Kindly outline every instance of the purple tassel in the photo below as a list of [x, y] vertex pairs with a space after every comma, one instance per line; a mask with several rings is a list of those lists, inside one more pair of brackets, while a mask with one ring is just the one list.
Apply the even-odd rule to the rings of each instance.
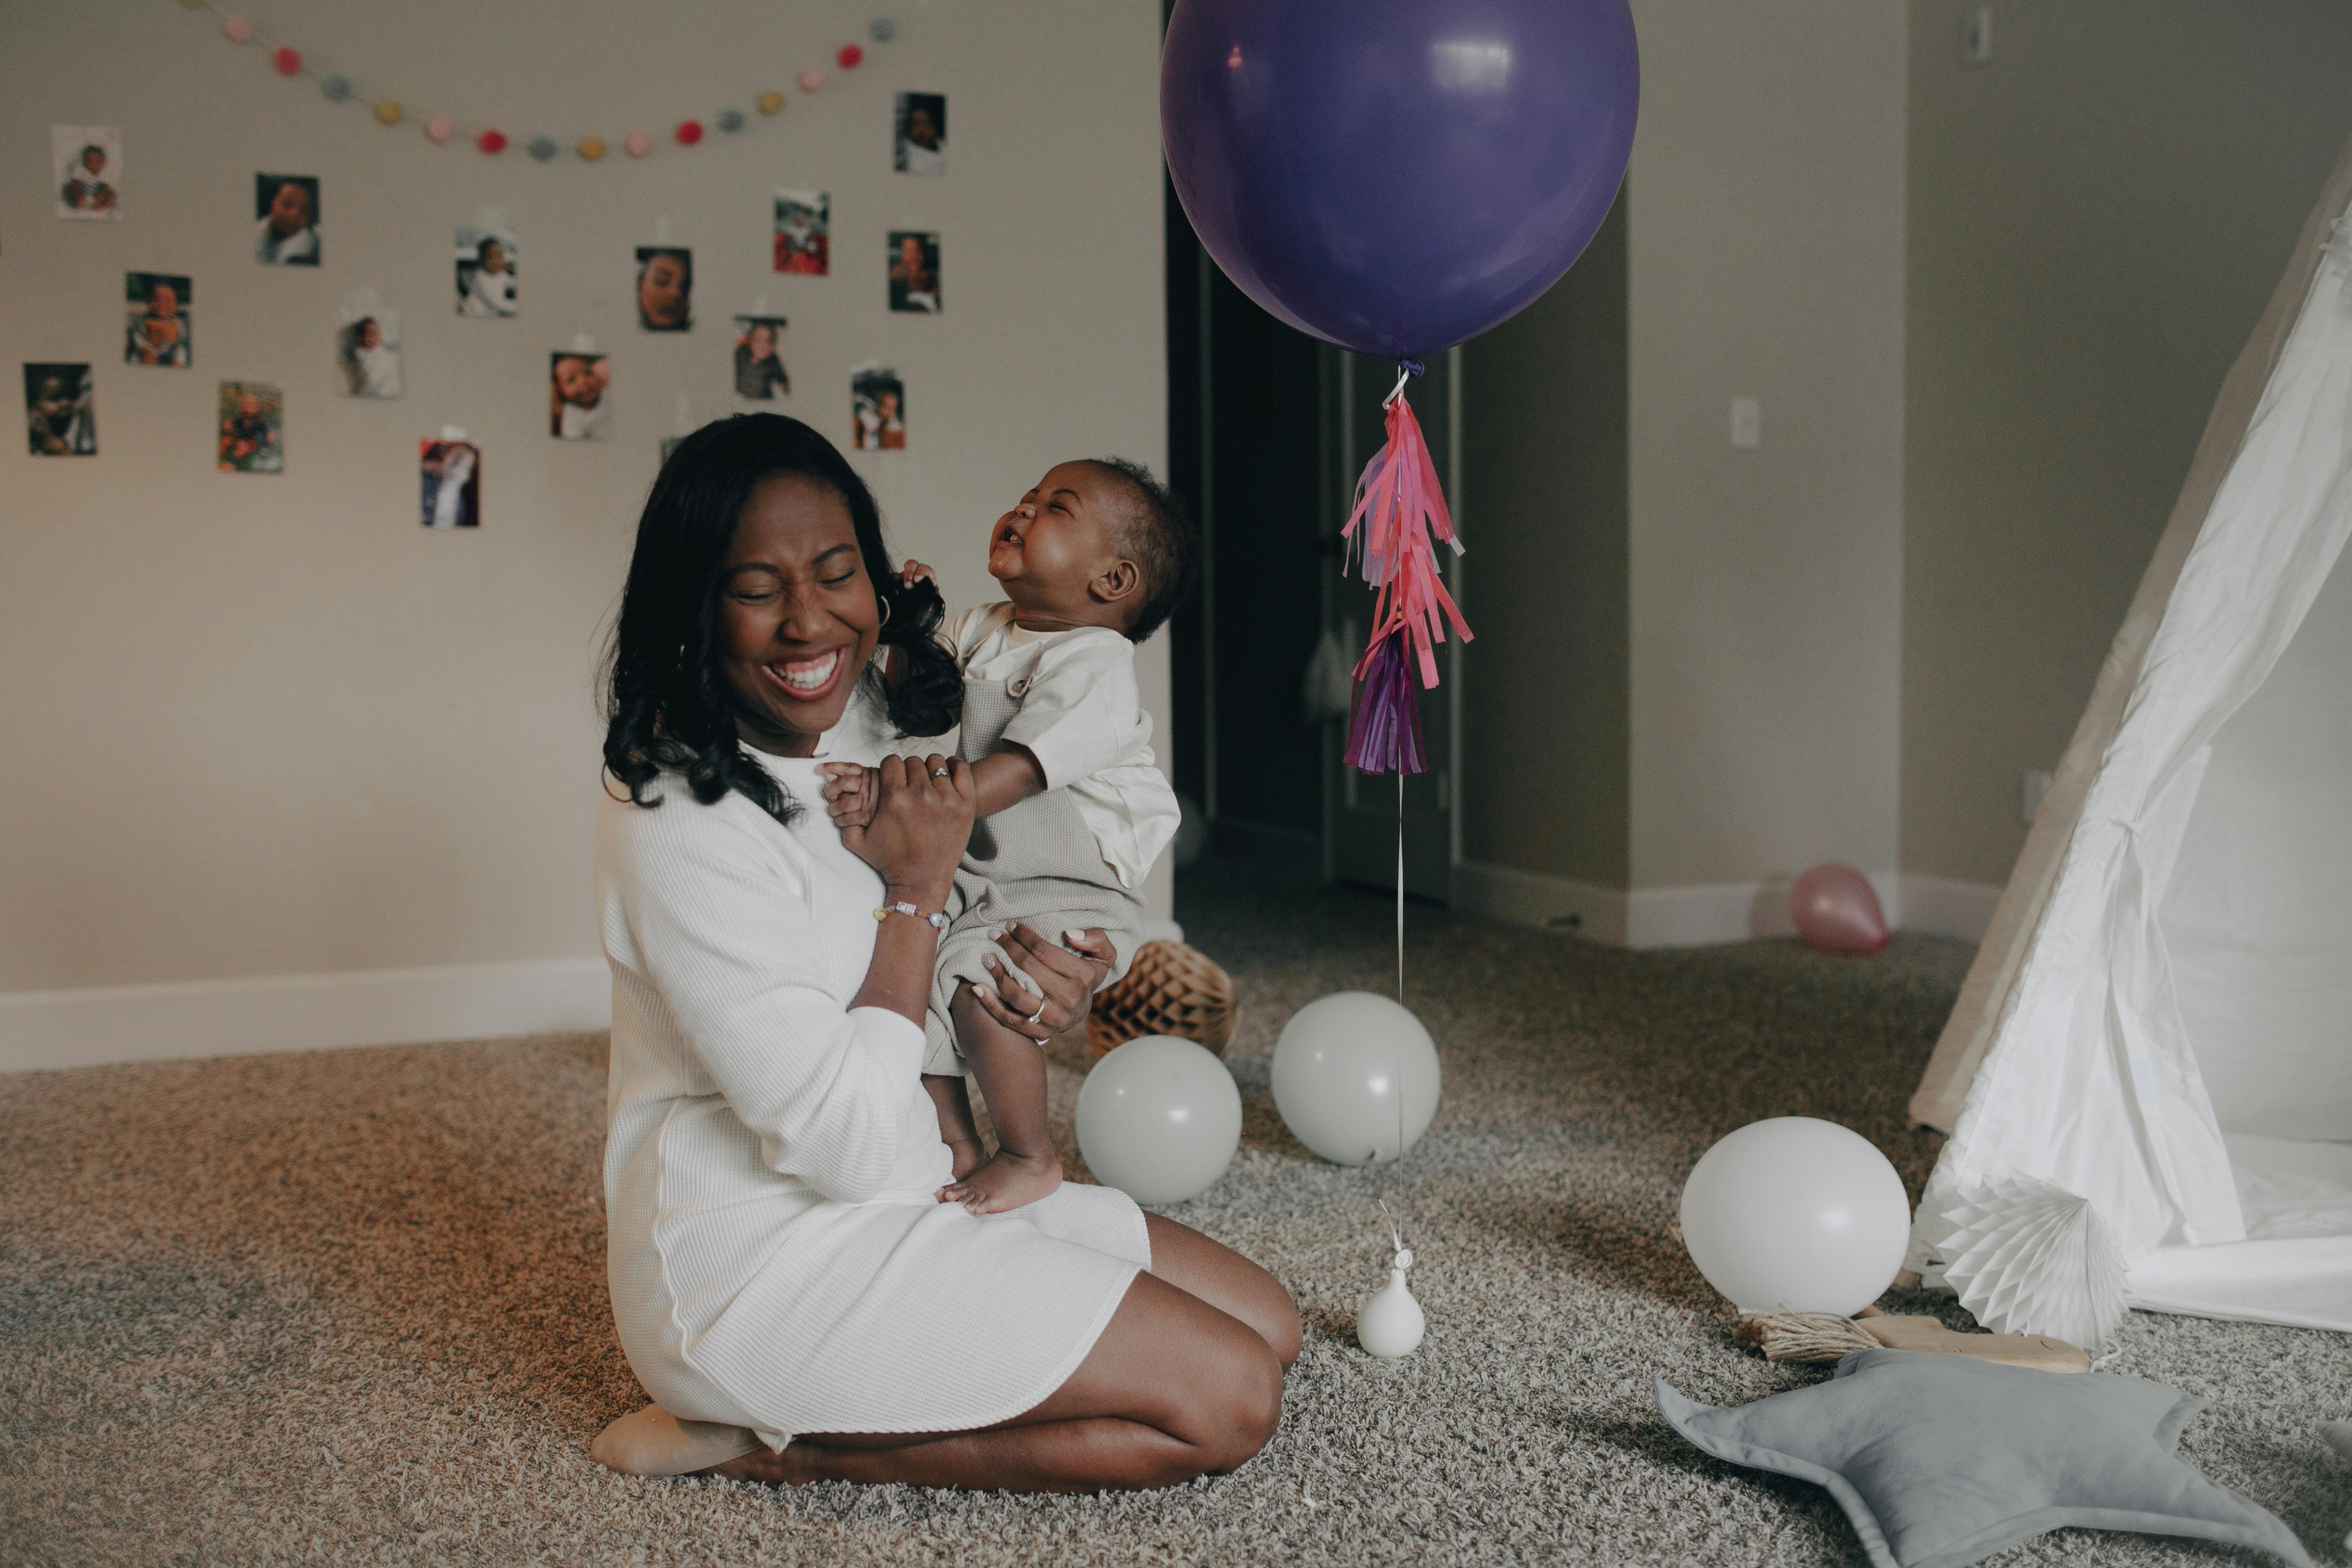
[[1418, 713], [1417, 690], [1404, 630], [1401, 628], [1381, 640], [1373, 652], [1357, 685], [1346, 758], [1347, 764], [1367, 773], [1420, 773], [1428, 770]]

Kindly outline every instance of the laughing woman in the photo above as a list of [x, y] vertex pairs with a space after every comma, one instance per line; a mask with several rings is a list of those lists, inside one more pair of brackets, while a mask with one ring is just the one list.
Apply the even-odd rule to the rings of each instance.
[[[898, 584], [870, 493], [832, 445], [801, 422], [762, 414], [721, 421], [686, 439], [664, 468], [644, 512], [613, 646], [606, 764], [616, 784], [596, 829], [596, 879], [603, 937], [614, 981], [606, 1173], [611, 1290], [621, 1345], [655, 1405], [608, 1428], [597, 1457], [635, 1473], [702, 1472], [781, 1483], [830, 1479], [1039, 1491], [1160, 1487], [1240, 1465], [1273, 1434], [1299, 1322], [1282, 1286], [1241, 1256], [1105, 1188], [1068, 1184], [1037, 1205], [984, 1218], [936, 1198], [951, 1168], [919, 1070], [940, 911], [972, 824], [972, 782], [960, 760], [885, 756], [901, 735], [937, 735], [955, 722], [962, 683], [931, 636], [941, 613], [935, 589]], [[1079, 1019], [1109, 951], [1097, 931], [1059, 947], [1019, 929], [1006, 948], [1046, 994], [1042, 1016], [989, 998], [998, 1019], [1040, 1038]], [[881, 803], [869, 828], [844, 838], [821, 811], [817, 766], [829, 759], [881, 764]], [[873, 672], [877, 642], [890, 644], [897, 678], [887, 692]]]

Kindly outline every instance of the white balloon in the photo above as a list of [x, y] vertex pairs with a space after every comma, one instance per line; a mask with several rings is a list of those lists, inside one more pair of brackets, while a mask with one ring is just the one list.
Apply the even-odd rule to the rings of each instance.
[[1148, 1205], [1172, 1204], [1198, 1195], [1223, 1176], [1237, 1152], [1242, 1121], [1241, 1096], [1228, 1069], [1217, 1057], [1193, 1041], [1165, 1036], [1145, 1036], [1125, 1042], [1097, 1061], [1082, 1084], [1076, 1109], [1076, 1137], [1082, 1155], [1097, 1180]]
[[1357, 1328], [1360, 1343], [1371, 1354], [1381, 1359], [1397, 1359], [1409, 1354], [1421, 1343], [1426, 1328], [1423, 1310], [1408, 1288], [1403, 1265], [1393, 1266], [1388, 1284], [1359, 1304]]
[[1870, 1141], [1838, 1124], [1812, 1118], [1783, 1117], [1754, 1122], [1726, 1136], [1701, 1156], [1685, 1184], [1679, 1210], [1683, 1237], [1692, 1259], [1709, 1284], [1743, 1311], [1811, 1311], [1852, 1315], [1878, 1299], [1902, 1267], [1908, 1242], [1911, 1213], [1902, 1182], [1890, 1162]]
[[1272, 1059], [1272, 1089], [1277, 1110], [1290, 1131], [1317, 1154], [1341, 1164], [1358, 1165], [1394, 1161], [1417, 1142], [1432, 1121], [1440, 1096], [1440, 1059], [1427, 1030], [1409, 1010], [1386, 997], [1365, 992], [1342, 992], [1322, 997], [1296, 1011], [1280, 1034]]

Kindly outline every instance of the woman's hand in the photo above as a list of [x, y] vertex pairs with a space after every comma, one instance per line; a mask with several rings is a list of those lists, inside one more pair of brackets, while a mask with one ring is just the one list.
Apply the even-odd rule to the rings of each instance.
[[1102, 929], [1063, 932], [1066, 947], [1049, 943], [1024, 924], [1017, 922], [996, 938], [1013, 963], [1034, 983], [1028, 985], [992, 955], [982, 960], [996, 982], [993, 985], [972, 984], [979, 1005], [999, 1023], [1032, 1039], [1041, 1042], [1081, 1021], [1089, 1011], [1092, 994], [1102, 982], [1116, 957], [1115, 948]]
[[875, 771], [876, 801], [870, 823], [843, 828], [843, 844], [881, 875], [891, 899], [912, 901], [927, 914], [945, 907], [956, 868], [969, 844], [977, 795], [970, 767], [961, 760], [935, 753], [925, 758], [886, 756]]

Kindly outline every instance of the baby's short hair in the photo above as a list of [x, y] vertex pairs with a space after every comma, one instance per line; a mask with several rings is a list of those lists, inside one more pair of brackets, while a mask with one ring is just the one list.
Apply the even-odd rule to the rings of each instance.
[[1143, 465], [1120, 457], [1089, 458], [1094, 466], [1118, 478], [1128, 491], [1130, 503], [1115, 525], [1119, 549], [1136, 563], [1142, 579], [1124, 632], [1130, 641], [1140, 645], [1158, 630], [1194, 588], [1199, 571], [1199, 549], [1194, 531], [1181, 501]]

